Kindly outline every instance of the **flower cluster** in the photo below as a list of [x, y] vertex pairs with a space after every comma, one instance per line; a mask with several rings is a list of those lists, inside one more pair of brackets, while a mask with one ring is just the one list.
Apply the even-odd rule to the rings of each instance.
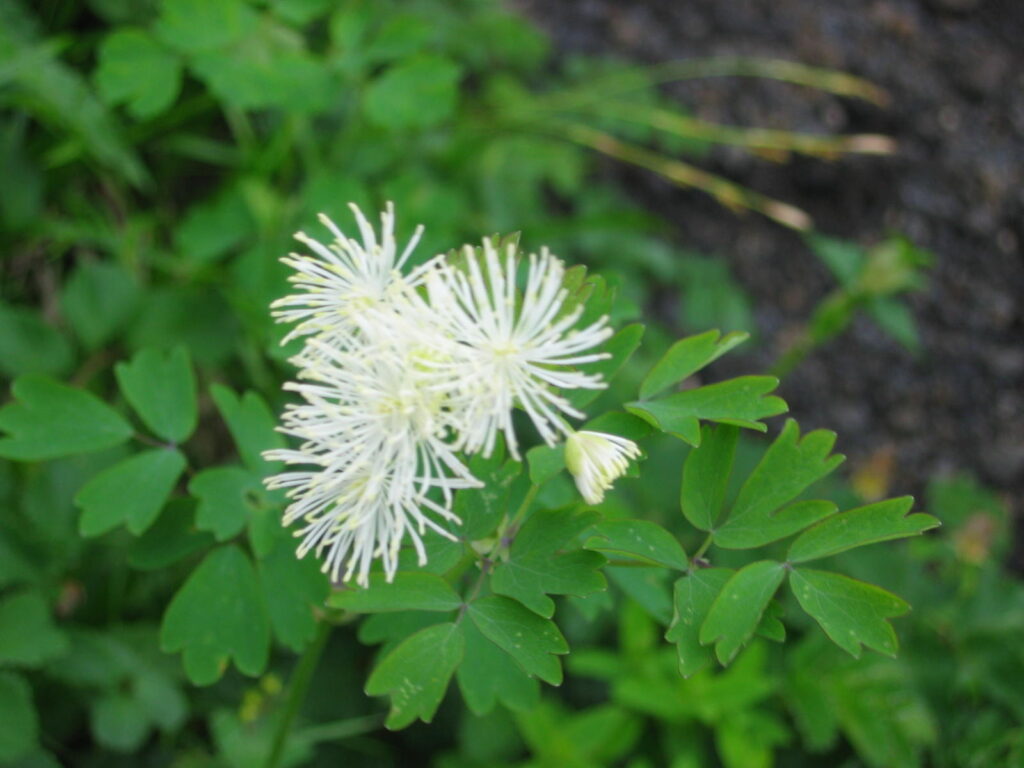
[[[380, 237], [354, 204], [360, 239], [348, 238], [327, 216], [320, 217], [335, 239], [328, 246], [301, 233], [295, 237], [313, 252], [286, 256], [297, 292], [272, 304], [277, 320], [296, 324], [285, 339], [304, 338], [303, 348], [291, 361], [299, 368], [298, 380], [285, 385], [303, 400], [286, 408], [280, 430], [303, 441], [297, 448], [268, 451], [265, 457], [298, 466], [268, 479], [268, 487], [285, 489], [291, 501], [283, 523], [301, 521], [299, 557], [314, 549], [333, 579], [367, 584], [373, 560], [379, 558], [389, 581], [397, 570], [399, 550], [408, 537], [422, 565], [427, 560], [422, 537], [430, 530], [452, 539], [448, 524], [459, 522], [451, 510], [455, 490], [479, 486], [460, 456], [493, 452], [500, 435], [512, 456], [520, 457], [511, 413], [522, 407], [546, 444], [568, 437], [587, 448], [573, 451], [576, 480], [587, 501], [596, 500], [625, 469], [625, 456], [636, 456], [636, 446], [618, 437], [573, 431], [565, 417], [583, 417], [560, 392], [605, 387], [600, 377], [575, 368], [607, 356], [592, 350], [612, 335], [606, 316], [583, 328], [576, 328], [584, 306], [568, 308], [563, 263], [546, 250], [519, 261], [514, 246], [501, 248], [488, 239], [479, 250], [466, 246], [457, 266], [441, 255], [414, 269], [403, 270], [422, 232], [421, 226], [399, 255], [394, 234], [394, 211], [390, 203], [382, 214]], [[613, 437], [614, 449], [601, 446]]]

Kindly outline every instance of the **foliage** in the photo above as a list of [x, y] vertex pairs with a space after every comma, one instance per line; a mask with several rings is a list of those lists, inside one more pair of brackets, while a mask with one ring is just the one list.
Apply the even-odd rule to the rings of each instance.
[[[795, 227], [807, 226], [801, 212], [701, 172], [693, 165], [712, 142], [814, 155], [886, 149], [881, 137], [813, 137], [708, 126], [657, 94], [657, 81], [708, 74], [759, 74], [872, 100], [879, 95], [861, 81], [794, 65], [732, 60], [640, 71], [589, 61], [554, 79], [546, 69], [546, 41], [524, 21], [483, 0], [369, 3], [352, 0], [159, 0], [143, 3], [91, 0], [84, 4], [0, 4], [0, 149], [9, 178], [0, 194], [0, 374], [11, 384], [0, 427], [0, 763], [50, 766], [61, 760], [231, 766], [398, 762], [429, 749], [440, 765], [703, 765], [717, 759], [728, 766], [836, 764], [853, 750], [867, 765], [991, 765], [1024, 759], [1022, 655], [1004, 639], [1024, 629], [1024, 588], [1001, 567], [1008, 522], [1002, 503], [966, 478], [935, 482], [925, 507], [947, 526], [942, 533], [899, 545], [937, 524], [907, 499], [857, 499], [835, 478], [834, 433], [771, 420], [787, 410], [773, 375], [717, 379], [711, 366], [753, 331], [749, 305], [718, 259], [677, 252], [662, 240], [663, 225], [632, 207], [596, 174], [596, 153], [639, 165]], [[371, 209], [394, 199], [404, 227], [427, 223], [427, 256], [487, 232], [516, 230], [572, 259], [585, 255], [603, 274], [570, 269], [565, 284], [594, 316], [608, 312], [621, 330], [605, 344], [611, 358], [593, 366], [614, 384], [573, 401], [597, 416], [585, 425], [640, 441], [646, 455], [600, 506], [586, 506], [573, 490], [561, 450], [535, 446], [521, 463], [499, 453], [469, 465], [486, 487], [458, 492], [456, 542], [428, 536], [425, 569], [408, 550], [393, 583], [375, 576], [366, 590], [332, 585], [278, 524], [285, 499], [261, 484], [277, 468], [260, 454], [285, 443], [274, 429], [289, 354], [266, 306], [286, 290], [280, 257], [292, 232], [351, 200]], [[817, 344], [835, 336], [861, 307], [904, 344], [914, 345], [910, 314], [894, 296], [918, 286], [923, 254], [895, 237], [866, 252], [815, 235], [809, 241], [840, 281], [841, 311], [818, 310], [808, 332]], [[688, 337], [633, 323], [657, 283], [680, 289]], [[958, 673], [945, 663], [951, 649], [963, 662]]]

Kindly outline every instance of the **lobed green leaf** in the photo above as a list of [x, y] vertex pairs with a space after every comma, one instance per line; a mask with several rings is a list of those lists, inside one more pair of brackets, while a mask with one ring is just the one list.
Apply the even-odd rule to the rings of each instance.
[[122, 444], [132, 435], [133, 429], [120, 415], [92, 394], [57, 382], [45, 376], [32, 374], [21, 377], [14, 382], [12, 390], [16, 400], [0, 409], [0, 429], [9, 434], [0, 439], [0, 457], [24, 461], [42, 460], [96, 451]]
[[903, 600], [882, 588], [835, 573], [801, 568], [790, 573], [790, 585], [802, 609], [816, 620], [831, 640], [855, 657], [859, 657], [863, 645], [890, 656], [896, 656], [898, 641], [895, 631], [887, 619], [903, 615], [911, 607]]
[[703, 426], [701, 444], [689, 453], [684, 464], [680, 496], [680, 505], [687, 520], [699, 530], [708, 531], [712, 530], [721, 513], [733, 464], [739, 428], [723, 424], [716, 427], [709, 425]]
[[117, 363], [115, 373], [122, 392], [148, 428], [158, 436], [174, 444], [186, 441], [196, 427], [198, 414], [195, 378], [187, 350], [180, 345], [168, 354], [153, 348], [144, 349], [136, 353], [130, 362]]
[[458, 685], [468, 708], [478, 716], [489, 713], [499, 701], [511, 710], [527, 711], [540, 701], [540, 687], [536, 679], [527, 674], [517, 663], [509, 663], [509, 655], [481, 633], [473, 620], [460, 624], [465, 640], [465, 654], [456, 674]]
[[185, 457], [177, 450], [156, 448], [132, 456], [104, 470], [91, 479], [75, 496], [75, 504], [82, 509], [78, 532], [87, 537], [100, 535], [124, 523], [133, 535], [140, 535], [153, 524], [186, 467]]
[[182, 651], [185, 671], [190, 681], [197, 685], [210, 685], [221, 677], [230, 659], [243, 674], [254, 676], [262, 673], [268, 660], [270, 644], [270, 624], [257, 573], [248, 557], [236, 545], [224, 545], [210, 552], [173, 597], [163, 617], [160, 634], [160, 648], [167, 653]]
[[259, 480], [248, 470], [234, 466], [206, 468], [189, 480], [188, 491], [198, 499], [195, 523], [199, 530], [212, 532], [217, 541], [224, 541], [233, 537], [243, 529], [249, 519], [252, 509], [247, 497], [250, 491], [259, 488]]
[[685, 571], [690, 565], [683, 547], [671, 533], [655, 523], [644, 520], [609, 520], [596, 524], [592, 529], [593, 535], [584, 544], [585, 549], [617, 555], [647, 563]]
[[38, 717], [33, 703], [31, 686], [24, 678], [11, 672], [3, 671], [0, 675], [0, 762], [10, 766], [36, 749], [38, 742]]
[[256, 392], [248, 391], [241, 398], [227, 387], [216, 384], [211, 387], [211, 393], [221, 415], [227, 425], [245, 465], [259, 476], [264, 476], [275, 467], [275, 463], [265, 461], [261, 455], [263, 451], [285, 447], [284, 437], [276, 430], [275, 418], [263, 399]]
[[718, 568], [705, 568], [695, 570], [677, 580], [674, 586], [673, 604], [674, 608], [672, 621], [665, 635], [665, 639], [676, 644], [680, 674], [684, 677], [689, 677], [709, 665], [713, 658], [712, 649], [700, 643], [700, 630], [714, 601], [735, 572], [730, 569]]
[[[609, 383], [628, 361], [640, 344], [645, 330], [642, 324], [636, 323], [624, 327], [618, 331], [596, 350], [611, 355], [607, 359], [580, 366], [580, 369], [588, 374], [599, 374], [605, 383]], [[585, 389], [581, 388], [563, 393], [574, 407], [580, 409], [585, 407], [600, 395], [603, 389]]]
[[706, 386], [673, 394], [658, 400], [633, 402], [626, 405], [628, 411], [644, 419], [660, 430], [673, 434], [694, 446], [699, 446], [701, 438], [700, 419], [721, 422], [764, 432], [768, 428], [759, 420], [786, 412], [789, 408], [782, 399], [768, 394], [778, 387], [778, 379], [768, 376], [745, 376]]
[[404, 728], [418, 718], [427, 723], [431, 721], [447, 689], [450, 679], [464, 656], [465, 640], [460, 626], [453, 623], [442, 623], [423, 629], [405, 640], [381, 660], [373, 671], [365, 687], [366, 694], [373, 696], [389, 695], [391, 699], [391, 707], [385, 725], [390, 731]]
[[601, 555], [581, 549], [574, 540], [600, 517], [595, 512], [579, 512], [573, 507], [554, 510], [540, 510], [532, 515], [517, 534], [510, 550], [509, 559], [497, 567], [491, 579], [491, 587], [494, 592], [517, 599], [530, 609], [546, 618], [553, 616], [555, 605], [547, 594], [568, 594], [581, 596], [605, 589], [607, 584], [599, 570], [606, 560]]
[[482, 634], [514, 659], [528, 675], [535, 676], [552, 685], [561, 685], [563, 671], [556, 655], [569, 653], [568, 645], [555, 623], [548, 619], [540, 617], [516, 601], [499, 595], [493, 595], [475, 601], [469, 605], [468, 612], [473, 622]]
[[768, 605], [785, 576], [785, 570], [779, 562], [764, 560], [746, 566], [731, 576], [713, 602], [699, 631], [699, 642], [704, 645], [714, 643], [716, 656], [721, 664], [727, 665], [754, 634]]
[[803, 532], [790, 546], [786, 559], [794, 564], [830, 556], [851, 549], [885, 541], [918, 535], [941, 524], [939, 519], [923, 513], [907, 515], [913, 504], [913, 497], [905, 496], [863, 506], [828, 518]]
[[331, 607], [345, 610], [355, 613], [374, 613], [413, 610], [446, 612], [460, 608], [463, 600], [441, 576], [421, 571], [398, 572], [391, 583], [387, 582], [383, 574], [371, 574], [369, 587], [363, 588], [344, 588], [336, 590], [328, 597], [327, 604]]
[[816, 430], [801, 438], [798, 424], [793, 420], [788, 420], [783, 430], [769, 448], [742, 487], [727, 519], [714, 533], [715, 544], [727, 548], [740, 549], [760, 546], [793, 534], [835, 512], [838, 507], [829, 501], [801, 501], [779, 509], [795, 498], [813, 483], [832, 472], [846, 458], [841, 455], [830, 455], [835, 441], [835, 432]]
[[722, 337], [720, 331], [712, 330], [705, 333], [676, 341], [655, 365], [643, 380], [639, 393], [641, 399], [646, 400], [687, 378], [748, 339], [750, 334], [740, 331], [734, 331]]

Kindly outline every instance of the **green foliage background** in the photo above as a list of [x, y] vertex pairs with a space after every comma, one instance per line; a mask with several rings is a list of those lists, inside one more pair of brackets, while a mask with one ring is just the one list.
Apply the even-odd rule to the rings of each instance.
[[[726, 381], [728, 400], [749, 410], [714, 413], [707, 387], [656, 397], [740, 341], [740, 334], [689, 337], [703, 352], [668, 346], [680, 331], [753, 331], [749, 304], [719, 260], [670, 245], [666, 227], [605, 181], [589, 134], [548, 108], [620, 69], [614, 62], [566, 61], [555, 76], [546, 41], [523, 20], [484, 0], [131, 0], [0, 4], [0, 377], [15, 384], [0, 416], [0, 765], [261, 766], [284, 720], [297, 717], [279, 764], [460, 766], [1024, 766], [1024, 588], [1002, 566], [1010, 536], [1002, 502], [966, 477], [935, 479], [923, 507], [944, 522], [940, 532], [915, 541], [845, 551], [823, 522], [771, 556], [828, 557], [829, 568], [886, 587], [915, 606], [898, 624], [898, 659], [868, 652], [855, 659], [830, 642], [804, 613], [829, 576], [788, 574], [794, 596], [767, 594], [752, 617], [705, 606], [707, 621], [688, 630], [678, 611], [702, 603], [670, 583], [727, 506], [733, 513], [716, 546], [764, 546], [838, 509], [877, 501], [870, 479], [831, 476], [831, 438], [822, 431], [799, 443], [812, 470], [787, 501], [817, 480], [798, 527], [763, 541], [745, 539], [737, 509], [767, 525], [768, 510], [739, 485], [762, 461], [769, 443], [737, 435], [780, 411], [763, 375]], [[613, 321], [620, 327], [644, 315], [654, 296], [680, 296], [678, 310], [650, 324], [643, 344], [594, 414], [628, 399], [634, 419], [670, 434], [652, 437], [643, 479], [624, 479], [600, 513], [531, 516], [535, 538], [553, 549], [515, 550], [493, 575], [494, 593], [474, 602], [458, 632], [441, 619], [462, 604], [439, 574], [458, 566], [442, 549], [432, 553], [431, 569], [388, 591], [332, 594], [328, 610], [350, 611], [329, 639], [317, 630], [328, 587], [313, 562], [293, 558], [293, 540], [278, 525], [281, 498], [261, 488], [269, 469], [258, 453], [281, 442], [272, 429], [290, 369], [266, 305], [286, 291], [279, 259], [297, 228], [316, 235], [318, 211], [346, 222], [345, 202], [373, 212], [392, 199], [399, 214], [399, 238], [426, 222], [422, 258], [487, 233], [521, 230], [530, 249], [546, 243], [571, 261], [586, 261], [618, 292]], [[925, 257], [899, 237], [866, 251], [818, 234], [807, 237], [837, 278], [778, 374], [865, 312], [912, 350], [918, 344], [910, 315], [895, 297], [916, 286]], [[405, 662], [456, 677], [432, 724], [384, 731], [379, 700], [400, 686], [405, 672], [385, 654], [403, 642]], [[714, 550], [714, 567], [697, 571], [713, 599], [726, 586], [745, 595], [785, 575], [759, 552]], [[570, 589], [509, 576], [530, 557], [553, 558], [558, 544], [588, 532], [573, 554]], [[641, 125], [613, 125], [619, 140], [698, 160], [706, 142]], [[541, 451], [529, 459], [543, 509], [558, 509], [576, 498], [558, 460]], [[885, 620], [904, 604], [862, 600], [877, 607], [859, 637], [831, 639], [857, 656], [863, 645], [895, 652], [895, 636]], [[891, 535], [863, 534], [860, 543], [912, 534], [928, 526], [899, 499], [871, 507]], [[469, 496], [462, 515], [487, 537], [505, 511]], [[639, 567], [606, 569], [603, 558], [627, 558], [633, 540], [659, 546]], [[434, 683], [402, 722], [432, 715], [445, 689]], [[661, 109], [653, 88], [635, 88], [626, 101], [636, 109]], [[525, 652], [507, 639], [503, 626], [535, 627]], [[285, 682], [311, 678], [302, 704], [288, 697]], [[795, 440], [796, 424], [772, 429], [776, 447]], [[715, 474], [720, 451], [735, 457], [733, 473]], [[589, 131], [611, 130], [608, 115], [590, 114]], [[505, 465], [473, 468], [498, 484]], [[304, 663], [318, 643], [328, 643], [318, 666]]]

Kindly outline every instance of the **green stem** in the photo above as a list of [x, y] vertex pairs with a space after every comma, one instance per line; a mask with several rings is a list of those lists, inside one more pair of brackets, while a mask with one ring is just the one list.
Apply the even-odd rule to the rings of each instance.
[[696, 552], [691, 559], [691, 563], [701, 558], [706, 552], [712, 543], [713, 539], [713, 534], [709, 533]]
[[321, 620], [317, 630], [317, 635], [304, 652], [297, 665], [290, 682], [290, 688], [284, 712], [275, 732], [270, 751], [264, 764], [264, 768], [277, 768], [283, 754], [291, 726], [305, 697], [314, 672], [329, 636], [331, 625], [327, 620]]
[[307, 727], [300, 732], [303, 739], [310, 742], [336, 741], [368, 733], [379, 728], [383, 723], [384, 717], [379, 714], [348, 719]]

